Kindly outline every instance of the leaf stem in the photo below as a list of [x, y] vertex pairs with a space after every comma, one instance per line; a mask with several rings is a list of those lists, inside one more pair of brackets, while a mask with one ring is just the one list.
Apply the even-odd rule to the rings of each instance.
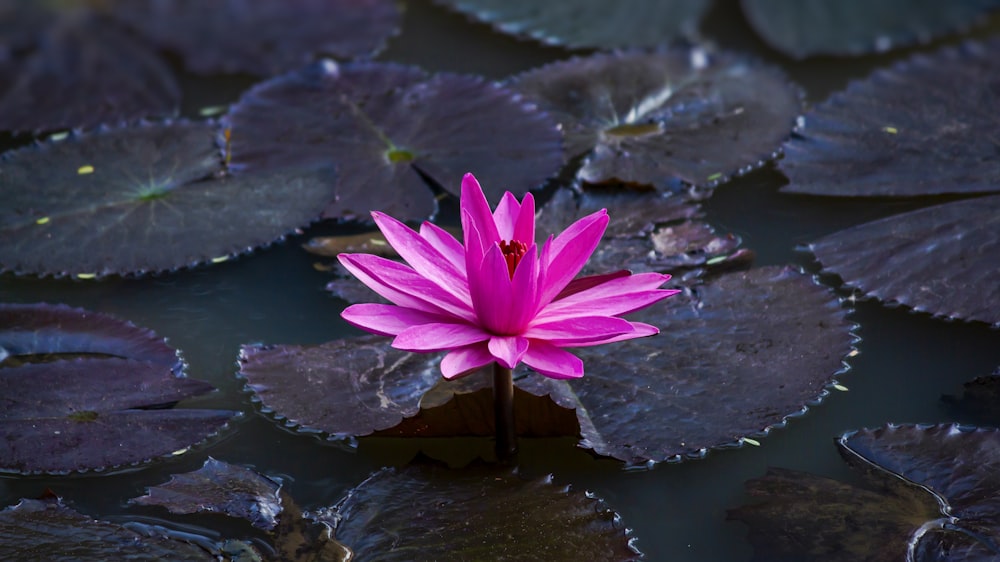
[[495, 418], [495, 448], [498, 460], [502, 463], [509, 463], [515, 458], [517, 451], [517, 442], [514, 419], [513, 398], [514, 394], [512, 370], [504, 367], [497, 363], [493, 364], [493, 387]]

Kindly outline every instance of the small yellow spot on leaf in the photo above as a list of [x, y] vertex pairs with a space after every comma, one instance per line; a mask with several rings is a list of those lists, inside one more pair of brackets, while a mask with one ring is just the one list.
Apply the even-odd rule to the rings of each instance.
[[69, 131], [64, 131], [56, 133], [50, 135], [49, 140], [57, 142], [66, 139], [69, 135]]
[[708, 182], [709, 181], [714, 181], [720, 179], [724, 175], [720, 172], [721, 173], [715, 173], [707, 177]]
[[858, 355], [859, 355], [859, 351], [855, 349], [853, 350], [851, 350], [847, 355], [847, 357], [854, 357]]
[[849, 391], [848, 387], [845, 386], [840, 384], [835, 384], [834, 383], [833, 388], [839, 391], [845, 392]]
[[173, 456], [179, 456], [185, 453], [190, 449], [188, 448], [183, 448], [185, 449], [181, 449], [171, 452], [173, 453], [169, 453]]
[[388, 245], [386, 241], [385, 240], [377, 239], [370, 239], [369, 242], [371, 245], [378, 246], [386, 246]]
[[96, 278], [96, 274], [94, 273], [80, 273], [75, 276], [79, 279], [87, 280]]
[[210, 259], [212, 260], [210, 261], [215, 264], [224, 262], [228, 260], [230, 256], [221, 256]]
[[95, 170], [93, 166], [91, 165], [85, 165], [78, 168], [77, 173], [80, 175], [92, 174]]
[[203, 107], [199, 109], [199, 115], [204, 117], [208, 117], [220, 114], [226, 111], [228, 106], [224, 105], [215, 105], [213, 106], [209, 106]]
[[723, 255], [722, 256], [718, 256], [711, 258], [706, 261], [706, 265], [713, 265], [726, 261], [727, 257], [727, 256]]
[[35, 221], [37, 225], [42, 225], [46, 224], [50, 222], [50, 218], [48, 217], [43, 217], [41, 218], [40, 218]]
[[741, 440], [745, 443], [754, 446], [761, 446], [760, 442], [754, 439], [746, 437], [745, 437]]
[[886, 126], [882, 128], [883, 131], [890, 134], [898, 134], [898, 129], [894, 127], [890, 126]]

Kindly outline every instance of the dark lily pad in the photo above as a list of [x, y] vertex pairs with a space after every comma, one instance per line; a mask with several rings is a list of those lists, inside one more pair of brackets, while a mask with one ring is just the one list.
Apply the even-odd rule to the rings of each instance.
[[801, 92], [777, 69], [722, 53], [708, 53], [698, 48], [676, 48], [662, 51], [601, 54], [553, 63], [514, 77], [510, 85], [553, 115], [566, 132], [567, 156], [589, 155], [577, 175], [590, 184], [615, 180], [635, 184], [651, 184], [660, 189], [677, 189], [679, 182], [699, 186], [716, 184], [732, 175], [758, 167], [773, 156], [791, 132], [801, 108]]
[[147, 47], [104, 19], [82, 13], [57, 18], [25, 58], [9, 58], [7, 71], [2, 72], [11, 79], [0, 83], [0, 131], [35, 131], [94, 126], [104, 123], [113, 123], [147, 117], [168, 117], [176, 113], [181, 97], [180, 88], [167, 64]]
[[846, 284], [884, 302], [897, 303], [942, 317], [984, 322], [1000, 327], [1000, 237], [1000, 196], [995, 196], [952, 202], [894, 216], [850, 228], [823, 238], [809, 246], [826, 271], [840, 276]]
[[[972, 42], [943, 49], [931, 55], [917, 55], [890, 68], [876, 71], [867, 80], [851, 83], [845, 91], [834, 95], [805, 116], [792, 139], [785, 144], [785, 158], [778, 164], [791, 183], [781, 189], [786, 192], [841, 196], [909, 196], [951, 193], [991, 192], [1000, 190], [1000, 163], [996, 157], [996, 134], [1000, 121], [996, 113], [988, 110], [1000, 103], [1000, 88], [995, 77], [1000, 75], [1000, 39], [984, 43]], [[947, 7], [961, 3], [935, 3]]]
[[282, 508], [279, 494], [280, 484], [249, 469], [219, 461], [209, 457], [201, 468], [192, 472], [173, 475], [168, 483], [148, 488], [146, 495], [132, 499], [131, 503], [164, 507], [172, 513], [185, 514], [204, 512], [213, 512], [249, 520], [254, 526], [269, 531], [274, 530], [278, 523], [277, 518]]
[[527, 481], [509, 471], [487, 468], [452, 471], [438, 467], [413, 466], [402, 470], [387, 468], [375, 473], [351, 491], [336, 506], [317, 515], [317, 519], [331, 524], [338, 539], [351, 548], [358, 560], [525, 560], [638, 560], [641, 556], [615, 512], [594, 496], [554, 485], [550, 477]]
[[65, 506], [63, 502], [23, 499], [17, 504], [0, 511], [0, 560], [34, 560], [63, 561], [86, 560], [217, 560], [216, 554], [191, 543], [159, 534], [132, 529], [118, 524], [93, 519]]
[[670, 42], [679, 38], [692, 38], [696, 36], [699, 23], [710, 2], [704, 0], [621, 0], [610, 2], [599, 0], [565, 0], [558, 2], [539, 2], [532, 0], [436, 0], [441, 4], [492, 25], [502, 32], [520, 36], [527, 36], [544, 43], [575, 48], [612, 48], [653, 46]]
[[9, 152], [0, 161], [0, 201], [0, 271], [86, 278], [118, 274], [141, 274], [221, 261], [272, 242], [315, 219], [328, 201], [332, 171], [319, 169], [289, 177], [275, 173], [248, 175], [244, 177], [220, 176], [223, 167], [214, 139], [215, 127], [209, 123], [172, 123], [101, 131]]
[[109, 316], [63, 306], [39, 305], [0, 305], [0, 354], [6, 358], [0, 365], [26, 361], [19, 365], [0, 368], [0, 472], [33, 473], [63, 473], [75, 471], [100, 470], [146, 462], [157, 457], [177, 455], [222, 430], [237, 412], [189, 409], [168, 409], [178, 401], [213, 391], [211, 384], [184, 377], [180, 356], [153, 333]]
[[398, 30], [401, 17], [400, 7], [392, 0], [229, 0], [217, 3], [208, 11], [200, 0], [175, 0], [152, 2], [136, 2], [132, 0], [116, 0], [111, 14], [135, 28], [158, 45], [181, 54], [188, 69], [200, 73], [238, 72], [261, 75], [268, 75], [298, 67], [320, 54], [346, 59], [372, 55], [384, 48], [386, 40]]
[[376, 63], [339, 64], [323, 61], [264, 83], [247, 92], [224, 119], [231, 131], [232, 169], [238, 175], [261, 170], [283, 170], [292, 177], [332, 162], [338, 169], [338, 182], [330, 184], [330, 203], [323, 215], [327, 218], [367, 218], [368, 210], [377, 209], [402, 220], [424, 219], [435, 212], [435, 201], [424, 177], [457, 195], [463, 174], [472, 170], [481, 180], [489, 198], [496, 202], [507, 189], [519, 195], [539, 186], [563, 164], [561, 134], [551, 118], [510, 91], [477, 77], [441, 74], [430, 77], [413, 67]]
[[743, 11], [750, 23], [761, 37], [774, 48], [790, 56], [801, 59], [813, 55], [854, 55], [883, 51], [915, 43], [925, 43], [938, 36], [965, 29], [982, 20], [987, 12], [1000, 6], [998, 0], [962, 0], [943, 2], [936, 0], [883, 0], [876, 2], [861, 0], [741, 0]]
[[1000, 426], [1000, 366], [990, 375], [980, 376], [964, 384], [963, 393], [960, 397], [946, 395], [941, 398], [952, 414], [952, 419], [971, 420], [977, 425]]
[[994, 560], [1000, 553], [1000, 484], [995, 469], [1000, 461], [1000, 434], [996, 428], [978, 428], [950, 424], [927, 426], [894, 426], [846, 433], [836, 441], [845, 459], [865, 474], [864, 488], [786, 471], [775, 472], [747, 484], [751, 494], [764, 498], [766, 502], [732, 511], [731, 516], [751, 524], [751, 538], [759, 560], [791, 559], [796, 556], [835, 561], [944, 560], [953, 561]]

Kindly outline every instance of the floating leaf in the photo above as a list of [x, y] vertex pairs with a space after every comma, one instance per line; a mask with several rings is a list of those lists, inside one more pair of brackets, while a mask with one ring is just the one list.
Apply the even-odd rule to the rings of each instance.
[[148, 489], [146, 495], [130, 500], [134, 504], [162, 506], [172, 513], [185, 514], [204, 512], [213, 512], [249, 520], [255, 526], [271, 532], [277, 525], [277, 518], [282, 509], [279, 494], [280, 484], [249, 469], [225, 463], [209, 457], [201, 468], [192, 472], [172, 475], [169, 482]]
[[216, 561], [215, 554], [183, 540], [174, 539], [150, 529], [144, 532], [113, 523], [93, 519], [65, 506], [61, 502], [23, 499], [17, 504], [0, 511], [0, 560], [35, 560], [42, 559], [54, 561], [89, 560], [195, 560]]
[[[182, 409], [165, 409], [184, 399], [214, 390], [210, 384], [183, 376], [179, 357], [151, 332], [108, 316], [62, 306], [38, 305], [0, 305], [0, 347], [10, 364], [13, 359], [56, 359], [0, 368], [0, 471], [23, 473], [58, 473], [104, 469], [142, 463], [157, 457], [176, 455], [222, 430], [236, 413], [229, 411]], [[74, 359], [59, 360], [64, 355]]]
[[[792, 139], [785, 144], [785, 157], [778, 164], [791, 183], [781, 189], [786, 192], [842, 196], [909, 196], [934, 194], [1000, 191], [1000, 164], [995, 157], [996, 135], [1000, 120], [995, 113], [988, 110], [1000, 103], [1000, 91], [989, 77], [1000, 75], [1000, 39], [983, 43], [969, 42], [928, 55], [918, 55], [888, 69], [878, 70], [864, 81], [854, 82], [806, 115]], [[959, 4], [947, 2], [940, 6]]]
[[599, 0], [565, 0], [558, 2], [539, 2], [532, 0], [436, 0], [441, 4], [493, 25], [501, 32], [529, 37], [544, 43], [565, 46], [569, 48], [611, 48], [653, 46], [670, 42], [679, 38], [695, 37], [700, 19], [710, 4], [705, 0], [621, 0], [610, 2]]
[[217, 258], [236, 255], [271, 242], [315, 219], [330, 198], [331, 171], [319, 169], [289, 177], [276, 173], [218, 177], [222, 167], [213, 136], [215, 127], [207, 123], [173, 123], [102, 131], [9, 152], [0, 161], [0, 201], [0, 271], [86, 278], [161, 271], [211, 262]]
[[526, 558], [545, 560], [637, 560], [642, 556], [634, 547], [617, 514], [593, 496], [553, 485], [551, 477], [527, 481], [508, 471], [489, 468], [455, 471], [434, 467], [415, 466], [400, 470], [387, 468], [375, 473], [351, 491], [336, 506], [316, 517], [333, 527], [337, 538], [352, 549], [357, 559], [402, 560], [522, 560]]
[[555, 117], [566, 133], [568, 157], [590, 154], [577, 175], [590, 184], [618, 180], [628, 183], [654, 185], [661, 189], [676, 188], [678, 180], [691, 185], [713, 185], [733, 174], [752, 169], [771, 157], [790, 133], [801, 108], [801, 93], [779, 70], [726, 54], [711, 54], [697, 48], [678, 48], [650, 53], [639, 52], [604, 54], [558, 62], [516, 76], [510, 84]]
[[1000, 366], [992, 374], [978, 377], [964, 384], [962, 397], [943, 396], [942, 399], [955, 416], [959, 416], [964, 420], [970, 418], [978, 425], [1000, 426]]
[[834, 561], [946, 560], [955, 561], [988, 560], [997, 558], [1000, 535], [1000, 488], [995, 469], [1000, 460], [1000, 435], [996, 428], [973, 428], [949, 424], [928, 426], [892, 426], [846, 433], [836, 441], [845, 459], [864, 473], [867, 482], [864, 488], [788, 471], [776, 471], [748, 484], [749, 493], [766, 499], [764, 503], [735, 509], [729, 514], [750, 524], [758, 560], [791, 559], [801, 557]]
[[901, 214], [854, 227], [827, 236], [808, 246], [826, 271], [840, 276], [846, 284], [884, 302], [897, 303], [938, 316], [978, 321], [1000, 326], [1000, 239], [1000, 195], [948, 203]]
[[1000, 6], [998, 0], [965, 0], [942, 2], [935, 0], [883, 0], [876, 2], [861, 0], [741, 0], [743, 11], [750, 23], [760, 36], [774, 48], [790, 56], [801, 59], [813, 55], [854, 55], [883, 51], [918, 42], [925, 43], [938, 36], [965, 29], [982, 20], [987, 12]]
[[281, 170], [293, 177], [321, 165], [335, 164], [339, 181], [330, 188], [332, 202], [323, 214], [328, 218], [366, 218], [369, 210], [376, 209], [401, 219], [424, 219], [435, 212], [435, 203], [424, 177], [457, 194], [462, 175], [470, 170], [490, 180], [485, 184], [490, 200], [498, 200], [506, 189], [519, 195], [539, 185], [558, 170], [563, 161], [560, 132], [550, 117], [508, 90], [475, 77], [444, 74], [428, 77], [417, 68], [377, 63], [339, 64], [323, 61], [263, 83], [246, 93], [225, 118], [231, 132], [231, 168], [239, 175], [250, 171]]
[[388, 37], [396, 33], [401, 17], [400, 7], [392, 0], [229, 0], [215, 3], [209, 11], [200, 0], [173, 0], [153, 2], [136, 2], [132, 0], [116, 0], [111, 15], [131, 25], [160, 46], [181, 53], [189, 70], [206, 74], [223, 72], [268, 75], [300, 66], [320, 54], [341, 58], [353, 58], [372, 55], [382, 49]]
[[10, 68], [2, 73], [12, 78], [0, 84], [0, 130], [15, 131], [36, 131], [80, 127], [92, 127], [104, 123], [134, 120], [143, 117], [166, 117], [175, 114], [181, 97], [180, 89], [169, 67], [144, 45], [103, 19], [79, 14], [58, 19], [25, 59], [12, 58], [7, 64]]

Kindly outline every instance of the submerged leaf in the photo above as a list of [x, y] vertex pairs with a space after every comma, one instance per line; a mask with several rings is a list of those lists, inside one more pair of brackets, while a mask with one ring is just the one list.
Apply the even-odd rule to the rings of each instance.
[[641, 557], [616, 513], [591, 495], [555, 486], [549, 478], [526, 480], [509, 471], [490, 468], [456, 471], [424, 466], [413, 466], [402, 470], [382, 469], [349, 492], [334, 508], [318, 514], [316, 518], [333, 526], [337, 538], [352, 549], [359, 560], [523, 560], [527, 558], [552, 561], [603, 560], [636, 560]]
[[222, 462], [209, 457], [201, 468], [192, 472], [172, 475], [169, 482], [148, 489], [146, 495], [130, 500], [133, 504], [162, 506], [172, 513], [183, 514], [202, 512], [213, 512], [249, 520], [254, 526], [270, 531], [277, 527], [277, 518], [282, 509], [279, 494], [280, 484], [249, 469]]
[[213, 136], [216, 128], [210, 123], [174, 123], [106, 130], [9, 152], [0, 161], [0, 201], [0, 271], [86, 278], [160, 271], [217, 261], [272, 242], [315, 219], [330, 198], [328, 186], [333, 173], [320, 169], [290, 177], [277, 174], [218, 177], [223, 166]]
[[58, 502], [27, 499], [23, 499], [17, 504], [0, 511], [0, 560], [43, 560], [54, 561], [93, 560], [195, 560], [216, 561], [215, 554], [187, 541], [170, 538], [161, 533], [136, 530], [114, 523], [92, 519]]
[[907, 196], [1000, 191], [1000, 161], [996, 157], [996, 132], [1000, 124], [998, 114], [990, 110], [1000, 102], [1000, 89], [992, 78], [1000, 74], [1000, 39], [983, 43], [970, 42], [926, 55], [922, 54], [874, 73], [864, 81], [855, 82], [806, 114], [792, 139], [784, 145], [785, 156], [778, 165], [792, 183], [781, 188], [785, 192], [840, 196]]
[[709, 6], [708, 0], [619, 0], [610, 2], [605, 0], [562, 0], [558, 2], [539, 2], [535, 0], [437, 0], [437, 2], [482, 21], [490, 23], [501, 32], [530, 37], [541, 42], [573, 48], [611, 48], [653, 46], [670, 42], [679, 38], [693, 38], [703, 15]]
[[188, 69], [199, 73], [240, 72], [267, 76], [308, 62], [319, 54], [342, 58], [353, 58], [373, 55], [382, 49], [388, 37], [397, 31], [401, 14], [400, 7], [392, 0], [228, 0], [213, 3], [212, 9], [205, 9], [203, 0], [169, 0], [153, 2], [136, 2], [132, 0], [115, 0], [111, 15], [129, 24], [162, 47], [180, 53]]
[[59, 18], [45, 33], [32, 52], [24, 58], [13, 58], [5, 64], [10, 68], [0, 73], [11, 78], [0, 83], [0, 131], [35, 131], [82, 127], [93, 127], [99, 124], [133, 120], [144, 117], [169, 117], [176, 113], [181, 97], [180, 89], [169, 67], [144, 45], [105, 20], [91, 16], [76, 15]]
[[801, 92], [777, 69], [726, 54], [709, 53], [698, 48], [675, 48], [661, 51], [600, 54], [558, 62], [515, 76], [510, 85], [553, 115], [566, 133], [568, 157], [589, 155], [577, 176], [590, 184], [617, 180], [634, 184], [650, 184], [662, 189], [677, 189], [678, 182], [694, 185], [714, 185], [732, 175], [757, 167], [773, 156], [790, 133], [801, 108]]
[[792, 57], [803, 58], [814, 55], [854, 55], [883, 51], [918, 42], [925, 43], [937, 36], [964, 29], [982, 20], [985, 13], [1000, 6], [998, 0], [956, 0], [945, 2], [937, 0], [836, 0], [741, 0], [743, 11], [750, 23], [761, 37], [773, 47]]
[[827, 272], [838, 274], [846, 284], [884, 302], [897, 303], [938, 316], [984, 322], [1000, 327], [1000, 230], [1000, 195], [953, 202], [889, 217], [829, 235], [808, 246]]
[[457, 195], [462, 175], [472, 169], [486, 179], [487, 196], [497, 201], [505, 189], [520, 195], [542, 184], [563, 162], [561, 134], [550, 117], [511, 92], [477, 77], [441, 74], [430, 77], [413, 67], [379, 63], [337, 64], [331, 61], [322, 61], [263, 83], [246, 93], [225, 118], [231, 133], [231, 167], [238, 176], [265, 170], [281, 170], [291, 178], [332, 163], [338, 168], [338, 182], [329, 184], [331, 203], [323, 213], [326, 218], [365, 218], [373, 208], [402, 220], [425, 219], [435, 212], [435, 200], [424, 177]]

